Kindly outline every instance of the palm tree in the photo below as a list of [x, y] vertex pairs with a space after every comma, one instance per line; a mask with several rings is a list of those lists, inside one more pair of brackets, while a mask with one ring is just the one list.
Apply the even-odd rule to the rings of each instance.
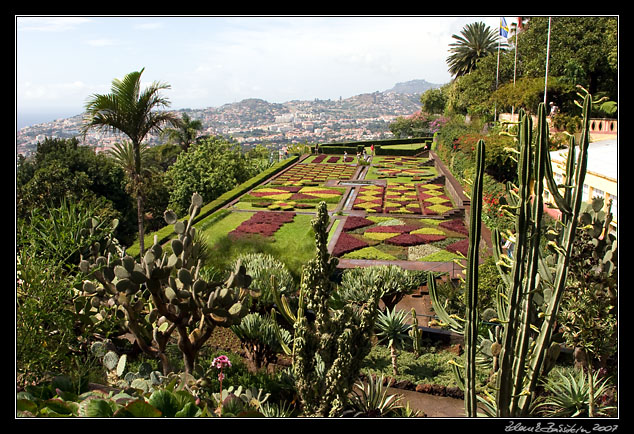
[[152, 109], [169, 106], [169, 100], [159, 95], [161, 90], [171, 88], [166, 83], [154, 82], [142, 92], [140, 80], [143, 70], [127, 74], [122, 80], [114, 79], [112, 83], [111, 94], [93, 94], [86, 102], [86, 116], [82, 131], [84, 135], [92, 128], [107, 129], [121, 132], [128, 136], [131, 141], [134, 153], [134, 169], [132, 173], [132, 183], [134, 194], [137, 200], [137, 211], [139, 231], [140, 255], [144, 254], [143, 224], [144, 220], [142, 187], [141, 154], [141, 144], [144, 138], [151, 132], [160, 132], [163, 124], [168, 123], [175, 124], [178, 119], [174, 113], [163, 111], [154, 111]]
[[[461, 36], [455, 34], [451, 36], [458, 41], [449, 45], [451, 54], [447, 59], [450, 73], [456, 77], [459, 77], [467, 74], [476, 68], [478, 60], [491, 54], [495, 53], [498, 47], [498, 40], [496, 32], [481, 22], [467, 24], [461, 32]], [[506, 46], [506, 42], [499, 47]]]
[[176, 128], [165, 129], [163, 133], [171, 140], [179, 144], [183, 151], [187, 151], [190, 145], [196, 140], [198, 131], [202, 130], [203, 125], [201, 121], [197, 119], [191, 119], [187, 113], [184, 113], [176, 125]]

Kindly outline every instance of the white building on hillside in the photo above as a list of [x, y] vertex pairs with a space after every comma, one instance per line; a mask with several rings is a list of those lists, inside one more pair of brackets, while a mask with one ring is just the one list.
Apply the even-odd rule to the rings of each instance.
[[[618, 176], [618, 140], [615, 138], [590, 143], [588, 153], [587, 171], [583, 188], [583, 200], [588, 201], [597, 196], [604, 198], [606, 204], [612, 199], [612, 204], [611, 211], [613, 215], [612, 227], [615, 231], [617, 227], [618, 205], [618, 186], [617, 182]], [[565, 168], [567, 156], [567, 149], [550, 152], [555, 180], [558, 184], [563, 182], [563, 175], [565, 172]], [[547, 190], [544, 196], [547, 202], [554, 202], [551, 196]]]

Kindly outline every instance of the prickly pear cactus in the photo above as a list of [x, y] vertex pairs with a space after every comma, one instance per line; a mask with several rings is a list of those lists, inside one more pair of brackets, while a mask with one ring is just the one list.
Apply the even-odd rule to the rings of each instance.
[[102, 252], [101, 246], [96, 243], [87, 256], [82, 258], [79, 268], [87, 277], [82, 287], [86, 302], [82, 309], [82, 314], [91, 316], [93, 321], [100, 321], [110, 314], [116, 316], [134, 337], [140, 349], [146, 353], [161, 360], [165, 375], [171, 370], [165, 351], [166, 344], [175, 330], [178, 335], [178, 345], [183, 355], [187, 372], [192, 372], [199, 349], [208, 339], [216, 326], [227, 327], [239, 323], [248, 312], [251, 299], [259, 294], [248, 290], [252, 278], [245, 273], [245, 268], [238, 263], [234, 271], [226, 282], [207, 282], [199, 277], [200, 262], [197, 258], [202, 248], [191, 223], [200, 210], [202, 203], [202, 197], [196, 193], [192, 197], [189, 220], [180, 222], [172, 211], [166, 211], [164, 216], [167, 223], [173, 225], [177, 235], [166, 249], [155, 241], [139, 260], [127, 255], [115, 255], [111, 249]]

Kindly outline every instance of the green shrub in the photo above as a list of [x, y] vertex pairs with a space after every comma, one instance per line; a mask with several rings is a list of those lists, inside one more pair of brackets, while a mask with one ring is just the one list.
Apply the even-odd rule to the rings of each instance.
[[237, 259], [242, 265], [246, 267], [246, 271], [252, 278], [251, 287], [261, 292], [256, 302], [256, 306], [267, 308], [275, 303], [271, 288], [272, 284], [271, 278], [273, 277], [277, 288], [280, 293], [286, 295], [295, 291], [296, 287], [293, 277], [287, 268], [285, 264], [271, 254], [259, 253], [248, 253], [239, 255]]

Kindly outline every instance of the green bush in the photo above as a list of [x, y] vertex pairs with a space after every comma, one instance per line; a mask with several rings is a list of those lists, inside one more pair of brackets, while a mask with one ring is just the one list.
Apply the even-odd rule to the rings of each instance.
[[[27, 381], [40, 379], [48, 372], [62, 372], [76, 369], [73, 352], [79, 352], [81, 337], [76, 334], [85, 332], [75, 325], [77, 318], [73, 310], [74, 293], [73, 289], [81, 284], [81, 279], [74, 271], [73, 261], [78, 260], [80, 252], [92, 241], [102, 240], [112, 232], [112, 228], [99, 222], [90, 216], [97, 214], [94, 206], [83, 202], [73, 203], [63, 201], [60, 206], [41, 213], [34, 211], [30, 219], [20, 221], [17, 226], [16, 241], [17, 250], [16, 265], [16, 364], [19, 380]], [[94, 222], [96, 231], [93, 237], [88, 237], [85, 230], [87, 224]], [[100, 331], [106, 333], [110, 325], [106, 323]]]

